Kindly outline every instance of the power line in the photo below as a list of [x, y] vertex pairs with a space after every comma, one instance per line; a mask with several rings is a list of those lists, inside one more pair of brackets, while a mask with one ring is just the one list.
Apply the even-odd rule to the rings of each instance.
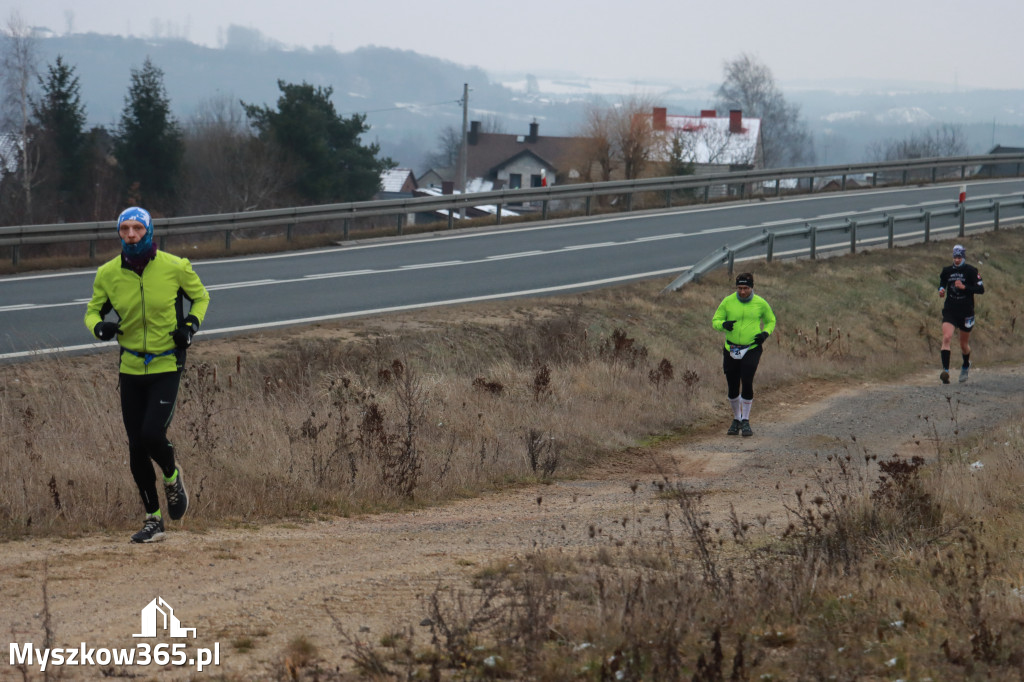
[[344, 113], [338, 114], [341, 116], [350, 116], [356, 114], [360, 114], [379, 113], [400, 110], [404, 110], [418, 108], [423, 108], [439, 106], [450, 104], [457, 104], [461, 105], [462, 101], [461, 99], [457, 100], [447, 100], [440, 102], [428, 104], [420, 104], [394, 107], [372, 110], [367, 110]]

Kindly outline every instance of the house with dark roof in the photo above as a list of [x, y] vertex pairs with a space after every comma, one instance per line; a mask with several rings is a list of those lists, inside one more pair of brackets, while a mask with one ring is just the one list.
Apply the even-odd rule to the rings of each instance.
[[550, 185], [567, 182], [581, 176], [578, 168], [582, 139], [574, 137], [541, 136], [539, 130], [539, 124], [536, 120], [529, 124], [529, 132], [525, 135], [480, 132], [480, 122], [473, 121], [467, 135], [467, 176], [481, 178], [492, 181], [495, 189], [512, 189]]
[[[580, 178], [579, 166], [583, 139], [574, 137], [542, 136], [539, 131], [539, 123], [535, 121], [529, 124], [528, 135], [481, 132], [481, 122], [473, 120], [467, 133], [467, 153], [466, 168], [467, 186], [477, 179], [490, 189], [514, 189], [547, 186]], [[458, 183], [457, 168], [429, 169], [418, 180], [420, 187], [442, 186], [447, 182]]]
[[[1006, 163], [996, 163], [984, 164], [979, 167], [974, 175], [986, 177], [1013, 177], [1019, 175], [1024, 169], [1021, 165], [1015, 162], [1008, 162]], [[1001, 145], [997, 145], [987, 153], [991, 155], [998, 154], [1024, 154], [1024, 148], [1018, 147], [1006, 147]]]

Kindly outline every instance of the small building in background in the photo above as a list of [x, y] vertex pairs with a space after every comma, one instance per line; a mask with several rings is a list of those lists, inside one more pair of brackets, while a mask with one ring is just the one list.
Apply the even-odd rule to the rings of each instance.
[[[992, 163], [984, 164], [978, 167], [975, 173], [976, 176], [989, 177], [1013, 177], [1019, 175], [1024, 169], [1018, 162], [1007, 162], [1005, 163]], [[1001, 145], [997, 145], [987, 153], [991, 155], [998, 154], [1024, 154], [1024, 148], [1020, 147], [1006, 147]]]
[[418, 187], [418, 183], [411, 169], [405, 168], [394, 168], [381, 172], [381, 188], [376, 195], [376, 199], [411, 198]]

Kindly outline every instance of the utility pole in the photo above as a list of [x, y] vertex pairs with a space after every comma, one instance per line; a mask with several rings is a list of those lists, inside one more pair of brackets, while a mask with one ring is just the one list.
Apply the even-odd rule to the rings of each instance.
[[[461, 102], [463, 107], [463, 113], [460, 150], [459, 156], [458, 185], [461, 194], [465, 195], [466, 191], [467, 175], [467, 157], [468, 153], [467, 144], [468, 111], [468, 83], [465, 83]], [[466, 214], [466, 210], [464, 205], [460, 210], [460, 218], [465, 220]]]

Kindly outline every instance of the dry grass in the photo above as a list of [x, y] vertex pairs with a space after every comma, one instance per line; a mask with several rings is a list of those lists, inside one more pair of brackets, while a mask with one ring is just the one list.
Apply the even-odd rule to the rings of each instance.
[[[662, 507], [607, 534], [608, 545], [591, 554], [567, 554], [551, 544], [514, 564], [482, 571], [479, 590], [467, 595], [440, 590], [428, 601], [433, 640], [419, 648], [399, 633], [380, 645], [354, 640], [352, 658], [368, 676], [389, 680], [411, 676], [521, 679], [1019, 679], [1024, 672], [1024, 605], [1018, 534], [1024, 518], [1024, 430], [1016, 426], [983, 441], [957, 444], [927, 468], [913, 461], [877, 461], [863, 452], [823, 463], [817, 487], [790, 501], [791, 527], [775, 537], [753, 519], [707, 520], [698, 494], [666, 479]], [[313, 334], [281, 332], [264, 337], [197, 343], [182, 388], [172, 433], [190, 484], [197, 524], [223, 524], [432, 504], [493, 487], [577, 474], [603, 456], [646, 440], [702, 431], [721, 410], [719, 336], [708, 326], [712, 310], [731, 287], [725, 272], [674, 295], [657, 296], [663, 282], [641, 283], [562, 298], [522, 301], [348, 323]], [[132, 528], [141, 510], [129, 475], [112, 361], [107, 355], [43, 360], [0, 368], [0, 533], [5, 538]], [[757, 377], [761, 395], [810, 383], [898, 376], [936, 365], [939, 306], [934, 279], [950, 248], [946, 243], [827, 260], [755, 266], [758, 287], [781, 316]], [[989, 365], [1019, 360], [1024, 246], [1015, 230], [965, 239], [990, 293], [980, 298], [974, 343]], [[292, 679], [320, 666], [298, 639], [282, 664]], [[964, 468], [968, 455], [997, 463], [997, 476], [967, 477], [950, 473]]]
[[[707, 319], [730, 284], [724, 271], [676, 294], [658, 296], [661, 282], [641, 283], [562, 298], [505, 302], [456, 311], [439, 311], [321, 328], [318, 334], [279, 333], [258, 338], [197, 343], [184, 378], [171, 432], [203, 522], [248, 521], [434, 503], [493, 486], [575, 474], [605, 453], [635, 445], [649, 437], [700, 431], [719, 408], [721, 388], [718, 340]], [[136, 491], [125, 473], [125, 442], [110, 357], [49, 358], [0, 368], [0, 534], [7, 537], [125, 527], [137, 517]], [[936, 363], [939, 304], [933, 281], [949, 247], [946, 243], [811, 262], [777, 263], [757, 266], [758, 289], [781, 315], [758, 375], [759, 391], [860, 377], [898, 376]], [[972, 237], [968, 246], [993, 293], [979, 298], [976, 342], [989, 364], [1018, 359], [1024, 250], [1015, 231]]]
[[474, 592], [438, 588], [425, 602], [432, 637], [418, 651], [411, 636], [403, 649], [381, 646], [360, 652], [376, 662], [374, 679], [416, 679], [440, 668], [454, 679], [605, 680], [653, 680], [968, 679], [1019, 680], [1024, 669], [1024, 598], [1019, 531], [1024, 515], [1018, 494], [1024, 485], [1024, 429], [1015, 425], [972, 444], [971, 458], [982, 448], [985, 459], [998, 465], [984, 476], [964, 476], [967, 451], [936, 452], [933, 466], [896, 458], [881, 462], [861, 451], [822, 463], [817, 486], [792, 500], [789, 529], [774, 535], [755, 519], [709, 519], [697, 493], [665, 480], [664, 506], [639, 509], [630, 522], [604, 529], [605, 543], [595, 550], [569, 551], [553, 546], [481, 569]]

